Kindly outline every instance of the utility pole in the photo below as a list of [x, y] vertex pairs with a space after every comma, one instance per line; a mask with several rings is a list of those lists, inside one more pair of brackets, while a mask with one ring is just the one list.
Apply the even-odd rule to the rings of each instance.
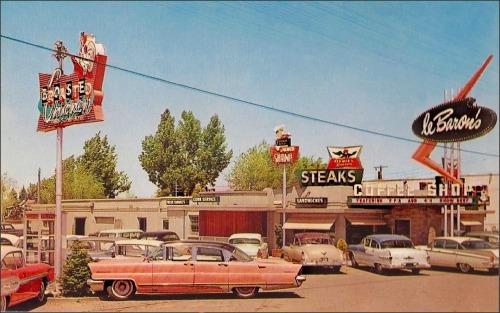
[[378, 180], [382, 180], [383, 179], [382, 170], [383, 168], [387, 168], [387, 166], [385, 166], [379, 165], [378, 167], [374, 167], [376, 171], [377, 169], [378, 171]]
[[41, 168], [39, 168], [38, 171], [38, 176], [37, 193], [37, 204], [40, 204], [40, 195], [41, 179]]

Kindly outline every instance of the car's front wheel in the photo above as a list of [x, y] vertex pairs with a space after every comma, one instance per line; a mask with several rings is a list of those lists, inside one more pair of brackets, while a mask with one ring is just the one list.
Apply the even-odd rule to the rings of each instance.
[[108, 293], [111, 298], [115, 300], [125, 300], [130, 298], [135, 292], [135, 287], [133, 282], [128, 280], [117, 280], [112, 282], [112, 283], [108, 288]]
[[233, 292], [240, 298], [250, 298], [254, 297], [257, 293], [258, 292], [258, 288], [256, 287], [237, 287], [233, 289]]
[[380, 263], [376, 263], [375, 266], [375, 270], [377, 274], [384, 274], [384, 269]]
[[46, 286], [44, 281], [41, 281], [40, 284], [39, 291], [37, 295], [37, 300], [39, 303], [43, 303], [46, 300], [45, 295]]
[[473, 270], [473, 269], [469, 264], [465, 263], [459, 263], [458, 266], [461, 272], [466, 273], [472, 272]]

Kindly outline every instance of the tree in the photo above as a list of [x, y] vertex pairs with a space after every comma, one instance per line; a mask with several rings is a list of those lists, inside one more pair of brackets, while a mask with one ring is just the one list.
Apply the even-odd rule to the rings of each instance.
[[115, 146], [109, 146], [107, 136], [101, 137], [99, 132], [92, 138], [84, 143], [84, 154], [78, 158], [78, 162], [81, 162], [97, 179], [103, 186], [106, 198], [115, 198], [118, 194], [130, 190], [131, 186], [131, 182], [129, 182], [128, 177], [123, 171], [119, 172], [116, 171], [117, 160], [117, 156], [115, 152]]
[[[275, 189], [282, 188], [283, 166], [278, 166], [273, 163], [270, 150], [271, 146], [265, 140], [259, 144], [249, 149], [246, 153], [242, 153], [235, 162], [235, 164], [230, 173], [226, 176], [226, 180], [232, 189], [254, 190], [259, 191], [269, 187]], [[286, 186], [300, 186], [299, 181], [296, 175], [297, 170], [304, 169], [317, 169], [327, 167], [322, 162], [321, 158], [315, 159], [311, 157], [304, 157], [299, 155], [298, 160], [292, 164], [286, 165]]]
[[[71, 156], [64, 160], [63, 159], [62, 170], [63, 177], [62, 188], [62, 199], [100, 199], [105, 198], [103, 186], [85, 166], [77, 161], [74, 156]], [[56, 186], [56, 177], [55, 174], [47, 179], [43, 179], [41, 183], [40, 202], [45, 204], [50, 203], [55, 203], [56, 198], [55, 194]]]
[[18, 202], [17, 198], [17, 194], [14, 189], [15, 185], [16, 185], [16, 181], [9, 177], [8, 177], [7, 173], [3, 173], [1, 179], [1, 193], [2, 197], [1, 206], [1, 210], [2, 218], [7, 212], [7, 208], [11, 207], [17, 204]]
[[28, 200], [28, 196], [27, 191], [24, 186], [24, 184], [19, 194], [19, 200], [21, 201]]
[[61, 276], [57, 279], [61, 286], [63, 296], [81, 296], [90, 295], [91, 291], [86, 279], [91, 279], [91, 273], [88, 265], [92, 260], [84, 246], [83, 242], [77, 240], [73, 242], [70, 248], [70, 254], [67, 256], [66, 261], [63, 267]]
[[[200, 121], [196, 119], [192, 112], [183, 111], [177, 129], [175, 125], [175, 119], [167, 108], [162, 115], [155, 135], [147, 135], [142, 143], [143, 150], [139, 156], [141, 165], [148, 175], [150, 181], [158, 187], [157, 196], [166, 196], [176, 194], [179, 189], [181, 195], [192, 195], [198, 183], [203, 190], [208, 185], [214, 185], [217, 178], [222, 170], [226, 168], [232, 156], [232, 150], [228, 151], [225, 141], [224, 128], [221, 124], [217, 115], [212, 116], [206, 128], [202, 128]], [[196, 188], [196, 192], [201, 192], [200, 188]]]

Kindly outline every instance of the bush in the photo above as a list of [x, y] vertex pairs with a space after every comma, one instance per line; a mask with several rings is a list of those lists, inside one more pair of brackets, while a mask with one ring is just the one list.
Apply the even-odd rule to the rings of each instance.
[[276, 248], [281, 248], [283, 244], [283, 232], [282, 225], [280, 224], [275, 224], [274, 227], [274, 231], [276, 239]]
[[92, 260], [81, 241], [74, 241], [70, 249], [70, 252], [63, 267], [62, 272], [58, 280], [61, 290], [62, 296], [86, 296], [92, 293], [90, 288], [87, 283], [87, 279], [91, 278], [91, 273], [88, 265]]

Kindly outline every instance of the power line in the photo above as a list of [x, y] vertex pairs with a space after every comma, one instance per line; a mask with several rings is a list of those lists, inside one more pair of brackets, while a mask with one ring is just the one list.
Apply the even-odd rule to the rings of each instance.
[[[117, 70], [149, 79], [194, 91], [249, 105], [268, 110], [314, 121], [340, 127], [371, 134], [394, 139], [417, 143], [421, 144], [421, 141], [383, 133], [334, 122], [310, 116], [275, 108], [261, 104], [237, 98], [206, 90], [178, 83], [161, 78], [120, 67], [109, 64], [105, 64], [105, 66]], [[56, 52], [55, 50], [39, 45], [15, 38], [3, 35], [0, 35], [3, 38], [27, 45], [46, 50]], [[480, 152], [462, 149], [455, 149], [459, 151], [495, 157], [500, 157], [500, 155]], [[84, 58], [73, 54], [68, 53], [65, 55], [97, 63], [96, 61]], [[444, 146], [436, 145], [439, 147], [444, 148]]]

